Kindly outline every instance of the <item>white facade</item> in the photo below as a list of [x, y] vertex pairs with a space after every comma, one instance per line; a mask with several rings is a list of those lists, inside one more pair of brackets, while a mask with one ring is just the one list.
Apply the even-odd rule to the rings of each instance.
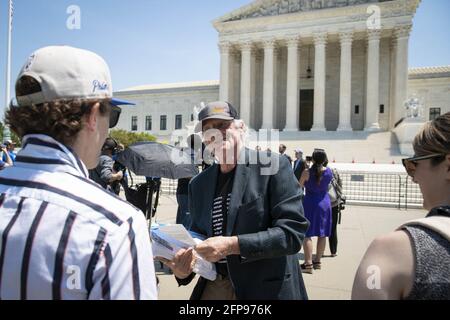
[[[117, 128], [134, 132], [143, 132], [151, 134], [157, 137], [159, 141], [170, 142], [172, 133], [176, 130], [176, 117], [181, 115], [181, 127], [178, 129], [184, 129], [191, 120], [193, 115], [193, 110], [195, 106], [200, 106], [203, 101], [205, 103], [218, 100], [219, 92], [219, 81], [205, 81], [201, 82], [155, 85], [142, 86], [126, 89], [115, 93], [116, 97], [134, 102], [137, 106], [124, 106]], [[161, 117], [166, 117], [166, 128], [161, 128]], [[151, 130], [148, 126], [148, 117], [151, 117]], [[133, 129], [133, 116], [136, 120], [136, 125]]]
[[423, 103], [425, 119], [429, 120], [438, 115], [442, 115], [450, 111], [450, 66], [445, 66], [443, 67], [437, 67], [415, 68], [411, 69], [409, 75], [408, 92], [411, 97], [415, 96]]
[[[131, 131], [131, 121], [133, 116], [138, 116], [137, 132], [148, 132], [163, 140], [168, 140], [175, 129], [175, 115], [182, 115], [183, 130], [190, 121], [194, 106], [200, 106], [202, 102], [211, 102], [219, 99], [219, 81], [205, 81], [188, 83], [152, 85], [131, 88], [115, 92], [115, 96], [135, 102], [137, 107], [124, 107], [118, 126], [119, 129]], [[415, 68], [409, 70], [408, 97], [418, 97], [424, 105], [424, 115], [426, 120], [430, 120], [430, 109], [440, 109], [440, 115], [450, 112], [450, 66], [439, 67]], [[356, 96], [355, 101], [363, 102], [363, 94], [357, 95], [358, 89], [363, 87], [363, 81], [356, 77], [357, 73], [353, 72], [352, 86]], [[380, 115], [380, 127], [388, 129], [388, 121], [387, 112]], [[160, 130], [160, 115], [166, 115], [168, 120], [167, 125], [167, 130]], [[352, 117], [352, 126], [362, 128], [363, 117]], [[146, 116], [152, 116], [152, 130], [145, 130], [145, 120]], [[335, 123], [339, 115], [335, 113], [328, 115], [328, 124]], [[313, 89], [313, 79], [305, 79], [306, 86]], [[255, 119], [261, 123], [262, 116], [255, 115]], [[381, 93], [388, 90], [382, 83]], [[336, 89], [328, 91], [330, 96], [337, 90]], [[309, 50], [303, 49], [303, 53], [307, 56]], [[336, 76], [329, 76], [336, 82]], [[385, 79], [382, 71], [380, 76]], [[386, 102], [382, 99], [380, 103]]]
[[239, 109], [242, 117], [255, 129], [277, 129], [287, 131], [371, 131], [390, 130], [402, 116], [403, 104], [407, 97], [408, 65], [408, 44], [412, 20], [421, 0], [258, 0], [214, 21], [214, 26], [218, 30], [221, 55], [221, 84], [220, 99], [229, 101]]
[[[212, 81], [135, 87], [115, 93], [118, 97], [137, 102], [137, 107], [125, 107], [117, 128], [132, 131], [132, 118], [137, 117], [136, 132], [149, 132], [162, 141], [173, 142], [171, 135], [180, 136], [184, 134], [175, 129], [176, 116], [181, 114], [181, 129], [189, 128], [194, 107], [211, 101], [226, 100], [233, 104], [250, 127], [257, 130], [263, 128], [281, 130], [280, 140], [292, 149], [309, 143], [312, 148], [322, 145], [333, 152], [337, 160], [342, 162], [363, 157], [363, 161], [397, 162], [401, 154], [391, 135], [394, 125], [405, 116], [404, 101], [416, 95], [425, 106], [425, 121], [438, 113], [443, 114], [450, 111], [450, 67], [421, 68], [408, 70], [408, 45], [413, 17], [421, 0], [257, 0], [214, 21], [214, 27], [218, 30], [221, 62], [220, 81]], [[167, 116], [167, 130], [160, 129], [161, 116]], [[152, 130], [146, 130], [146, 119], [152, 116]], [[379, 9], [380, 19], [373, 21], [375, 9]], [[340, 148], [334, 148], [339, 139]], [[382, 131], [374, 136], [373, 131]]]
[[[118, 128], [131, 132], [131, 120], [133, 116], [138, 116], [138, 132], [147, 132], [156, 136], [160, 142], [167, 142], [172, 144], [183, 143], [185, 139], [192, 131], [192, 125], [189, 121], [195, 105], [200, 106], [202, 102], [217, 101], [219, 97], [219, 88], [218, 81], [211, 81], [202, 84], [199, 89], [199, 83], [145, 86], [127, 91], [116, 92], [115, 96], [137, 102], [137, 107], [124, 107]], [[358, 163], [400, 163], [401, 158], [411, 154], [411, 140], [423, 124], [419, 124], [403, 130], [399, 127], [394, 133], [398, 137], [393, 139], [391, 132], [381, 132], [376, 134], [362, 131], [317, 133], [311, 132], [289, 132], [280, 134], [280, 143], [284, 143], [288, 147], [288, 151], [293, 157], [292, 150], [301, 147], [308, 155], [317, 147], [324, 148], [332, 159], [340, 163], [350, 163], [354, 161]], [[450, 111], [450, 66], [446, 67], [411, 69], [409, 75], [410, 79], [408, 83], [409, 90], [408, 97], [417, 97], [424, 103], [424, 120], [430, 120], [430, 110], [435, 117], [437, 110], [440, 115]], [[178, 114], [183, 115], [182, 122], [184, 130], [174, 130], [175, 118]], [[159, 130], [160, 115], [167, 115], [167, 130], [163, 131]], [[153, 122], [151, 131], [145, 131], [145, 117], [151, 115]], [[380, 116], [380, 126], [388, 125]], [[354, 82], [355, 87], [360, 84]]]

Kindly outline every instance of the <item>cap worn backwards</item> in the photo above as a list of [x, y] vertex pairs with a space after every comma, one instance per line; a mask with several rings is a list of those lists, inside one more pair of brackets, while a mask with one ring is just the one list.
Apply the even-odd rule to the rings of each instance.
[[113, 104], [117, 105], [124, 104], [133, 104], [125, 101], [120, 101], [113, 99], [113, 91], [109, 67], [103, 58], [93, 52], [68, 46], [48, 46], [40, 49], [32, 53], [18, 75], [18, 80], [25, 76], [31, 77], [39, 83], [41, 88], [41, 92], [16, 97], [19, 106], [28, 106], [33, 104], [37, 105], [43, 103], [61, 100], [88, 99], [111, 99]]

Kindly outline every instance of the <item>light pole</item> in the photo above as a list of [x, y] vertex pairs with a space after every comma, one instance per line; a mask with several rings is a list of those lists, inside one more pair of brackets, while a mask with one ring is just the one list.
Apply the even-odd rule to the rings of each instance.
[[[11, 54], [12, 32], [13, 6], [12, 0], [9, 0], [8, 15], [8, 25], [7, 48], [7, 54], [6, 77], [6, 83], [5, 104], [3, 110], [3, 117], [5, 112], [8, 107], [11, 100], [10, 93], [11, 71]], [[11, 139], [11, 136], [9, 128], [5, 123], [3, 133], [3, 141]]]

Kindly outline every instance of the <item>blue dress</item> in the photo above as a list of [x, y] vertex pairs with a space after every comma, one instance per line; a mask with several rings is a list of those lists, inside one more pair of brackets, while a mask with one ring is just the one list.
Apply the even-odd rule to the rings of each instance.
[[318, 186], [316, 179], [316, 172], [310, 169], [310, 178], [305, 184], [305, 192], [306, 194], [303, 203], [306, 218], [310, 221], [310, 226], [306, 234], [306, 238], [317, 237], [330, 237], [332, 228], [332, 211], [330, 199], [328, 193], [328, 188], [333, 176], [331, 169], [327, 168], [323, 173], [321, 181]]

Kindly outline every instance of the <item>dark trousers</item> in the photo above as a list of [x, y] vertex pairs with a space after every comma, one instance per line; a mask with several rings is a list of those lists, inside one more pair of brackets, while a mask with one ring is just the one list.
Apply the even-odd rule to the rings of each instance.
[[331, 235], [329, 239], [329, 243], [331, 254], [337, 254], [338, 239], [337, 234], [337, 227], [339, 219], [339, 206], [337, 206], [332, 208], [332, 228]]

